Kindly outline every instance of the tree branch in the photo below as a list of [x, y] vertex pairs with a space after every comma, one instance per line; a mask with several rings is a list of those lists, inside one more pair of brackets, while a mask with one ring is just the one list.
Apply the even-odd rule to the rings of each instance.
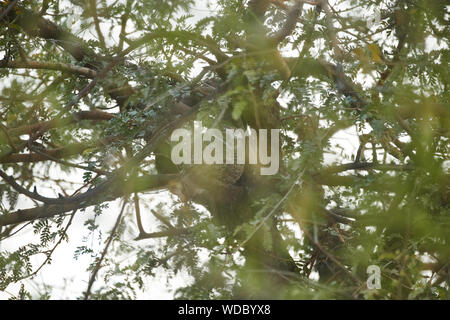
[[293, 32], [297, 23], [297, 21], [301, 13], [303, 5], [303, 1], [296, 1], [295, 5], [291, 8], [287, 14], [287, 18], [284, 25], [277, 33], [270, 37], [269, 38], [269, 42], [272, 46], [276, 46], [277, 45], [281, 42]]
[[125, 200], [122, 206], [122, 207], [115, 224], [112, 229], [111, 232], [101, 256], [97, 262], [90, 277], [87, 289], [84, 296], [84, 300], [88, 299], [91, 292], [92, 285], [94, 284], [97, 274], [101, 267], [101, 265], [108, 251], [110, 244], [111, 244], [118, 227], [120, 224], [124, 211], [127, 202]]
[[21, 12], [17, 17], [16, 23], [20, 26], [30, 35], [39, 37], [48, 40], [53, 40], [60, 46], [70, 54], [78, 61], [88, 60], [87, 66], [95, 69], [99, 67], [101, 63], [105, 58], [99, 56], [92, 50], [79, 38], [36, 13], [31, 10], [25, 8], [21, 8]]
[[[75, 143], [77, 144], [72, 144], [65, 147], [58, 148], [44, 151], [45, 153], [51, 157], [59, 159], [62, 158], [67, 158], [72, 156], [81, 154], [85, 150], [93, 146], [83, 143]], [[41, 154], [35, 153], [22, 153], [20, 154], [11, 154], [0, 158], [0, 163], [4, 164], [9, 163], [17, 163], [21, 162], [26, 163], [30, 163], [44, 161], [48, 160], [48, 157]]]
[[48, 62], [32, 61], [26, 60], [28, 61], [7, 61], [4, 63], [0, 64], [0, 68], [6, 68], [17, 69], [21, 68], [32, 69], [41, 69], [62, 71], [71, 73], [81, 75], [88, 78], [94, 78], [97, 76], [97, 72], [95, 70], [85, 67], [78, 66], [57, 62]]
[[13, 128], [7, 128], [10, 137], [14, 137], [19, 136], [25, 134], [30, 134], [38, 131], [45, 132], [51, 129], [65, 126], [82, 120], [103, 121], [109, 121], [116, 115], [98, 110], [94, 110], [92, 111], [83, 111], [72, 114], [72, 115], [62, 119], [54, 119], [46, 121], [39, 122], [34, 124], [25, 125]]
[[104, 37], [100, 27], [100, 23], [97, 12], [96, 0], [90, 0], [90, 10], [92, 14], [93, 20], [94, 18], [94, 23], [97, 34], [98, 35], [100, 44], [102, 48], [106, 49], [106, 46]]
[[3, 20], [8, 14], [16, 5], [18, 2], [18, 0], [13, 0], [13, 1], [9, 3], [9, 4], [5, 9], [0, 12], [0, 20]]
[[141, 240], [145, 239], [156, 238], [172, 236], [176, 236], [191, 233], [193, 228], [171, 228], [166, 230], [152, 233], [145, 233], [138, 236], [135, 240]]
[[406, 165], [384, 164], [373, 163], [355, 162], [354, 163], [350, 163], [334, 166], [324, 168], [321, 174], [327, 175], [328, 174], [333, 174], [350, 170], [378, 170], [385, 171], [396, 170], [394, 171], [411, 170], [413, 167]]
[[13, 225], [42, 218], [50, 218], [77, 209], [82, 209], [108, 201], [112, 201], [129, 193], [129, 189], [132, 192], [143, 192], [165, 188], [170, 180], [179, 178], [179, 176], [170, 174], [166, 175], [162, 174], [158, 175], [147, 175], [138, 178], [131, 183], [128, 181], [118, 181], [109, 192], [97, 193], [88, 201], [45, 205], [33, 208], [25, 209], [21, 209], [11, 213], [0, 215], [0, 226]]

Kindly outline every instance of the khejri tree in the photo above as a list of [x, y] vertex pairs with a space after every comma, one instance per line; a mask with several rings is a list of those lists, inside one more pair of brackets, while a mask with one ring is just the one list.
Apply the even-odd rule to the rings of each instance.
[[[0, 1], [0, 167], [0, 244], [9, 241], [19, 244], [14, 250], [0, 250], [0, 291], [35, 278], [52, 262], [52, 255], [68, 240], [74, 217], [83, 216], [87, 235], [101, 229], [97, 217], [107, 215], [116, 222], [101, 236], [102, 249], [96, 250], [81, 242], [75, 255], [93, 255], [93, 263], [85, 272], [91, 276], [79, 298], [92, 299], [134, 298], [137, 292], [151, 290], [146, 284], [155, 274], [171, 276], [184, 271], [189, 279], [174, 292], [175, 298], [372, 299], [449, 299], [450, 278], [450, 233], [448, 147], [450, 115], [448, 85], [448, 6], [445, 1], [405, 0], [273, 0], [161, 1], [105, 0], [55, 1]], [[260, 175], [261, 164], [210, 164], [177, 165], [172, 162], [170, 134], [177, 128], [189, 128], [195, 120], [211, 129], [279, 129], [280, 165], [276, 175]], [[338, 147], [341, 132], [353, 132], [359, 145], [352, 152]], [[378, 266], [381, 286], [367, 286], [368, 266]], [[49, 298], [49, 291], [32, 297], [25, 286], [13, 295], [17, 298]], [[32, 241], [23, 234], [33, 232]]]

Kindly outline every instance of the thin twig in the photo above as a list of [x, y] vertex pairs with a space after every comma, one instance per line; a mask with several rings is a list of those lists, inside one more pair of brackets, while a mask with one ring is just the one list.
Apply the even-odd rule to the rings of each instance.
[[91, 274], [87, 289], [84, 296], [84, 300], [88, 300], [89, 296], [90, 296], [92, 287], [95, 281], [97, 274], [101, 267], [101, 265], [108, 251], [110, 244], [111, 244], [117, 229], [120, 224], [125, 207], [128, 201], [124, 201], [121, 210], [114, 226], [111, 232], [104, 249], [101, 256], [93, 270], [92, 274]]
[[136, 218], [138, 228], [139, 232], [139, 235], [146, 234], [145, 230], [144, 230], [141, 218], [141, 213], [140, 209], [138, 193], [135, 192], [134, 195], [134, 202]]
[[290, 194], [296, 185], [304, 183], [303, 182], [301, 178], [305, 170], [302, 170], [294, 182], [286, 193], [273, 208], [261, 221], [245, 240], [242, 242], [237, 246], [236, 246], [235, 250], [237, 250], [245, 245], [253, 236], [265, 223], [279, 208], [287, 198]]
[[101, 30], [100, 26], [100, 22], [98, 16], [96, 2], [96, 0], [90, 0], [90, 10], [92, 14], [94, 21], [95, 28], [98, 36], [99, 37], [99, 41], [102, 48], [106, 49], [105, 39]]

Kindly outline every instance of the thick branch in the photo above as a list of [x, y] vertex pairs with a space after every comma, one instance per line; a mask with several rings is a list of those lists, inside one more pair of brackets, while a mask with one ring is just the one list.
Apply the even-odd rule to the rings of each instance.
[[17, 224], [29, 221], [33, 221], [40, 218], [48, 218], [68, 212], [77, 209], [81, 209], [108, 201], [112, 201], [129, 193], [129, 191], [134, 192], [142, 192], [160, 189], [165, 187], [169, 181], [178, 177], [178, 175], [172, 175], [149, 175], [140, 177], [132, 181], [118, 181], [113, 187], [112, 191], [98, 194], [87, 202], [79, 202], [63, 204], [45, 205], [34, 208], [19, 210], [8, 214], [0, 215], [0, 226], [4, 226]]
[[[130, 194], [133, 192], [139, 192], [134, 182], [130, 183], [123, 182], [126, 175], [128, 173], [142, 162], [147, 156], [151, 154], [158, 145], [168, 137], [172, 130], [180, 126], [186, 121], [190, 119], [196, 114], [197, 108], [192, 108], [192, 110], [173, 122], [163, 125], [152, 137], [147, 143], [145, 147], [132, 158], [121, 168], [117, 170], [104, 181], [95, 187], [82, 194], [73, 197], [61, 199], [61, 204], [57, 204], [53, 205], [18, 211], [14, 214], [0, 216], [0, 225], [14, 224], [32, 220], [42, 217], [49, 217], [72, 210], [81, 208], [106, 201], [112, 200], [118, 197], [114, 192], [119, 193], [119, 195]], [[159, 174], [155, 182], [160, 181]], [[120, 189], [116, 191], [117, 185], [120, 185]], [[154, 183], [155, 178], [149, 180]], [[168, 176], [162, 176], [163, 179]]]
[[54, 40], [60, 46], [68, 52], [78, 61], [82, 61], [86, 58], [90, 61], [89, 65], [95, 68], [99, 66], [100, 61], [105, 60], [100, 57], [92, 50], [80, 39], [52, 22], [42, 17], [38, 14], [30, 10], [22, 8], [21, 12], [17, 18], [17, 24], [23, 28], [29, 35], [39, 37], [48, 40]]

